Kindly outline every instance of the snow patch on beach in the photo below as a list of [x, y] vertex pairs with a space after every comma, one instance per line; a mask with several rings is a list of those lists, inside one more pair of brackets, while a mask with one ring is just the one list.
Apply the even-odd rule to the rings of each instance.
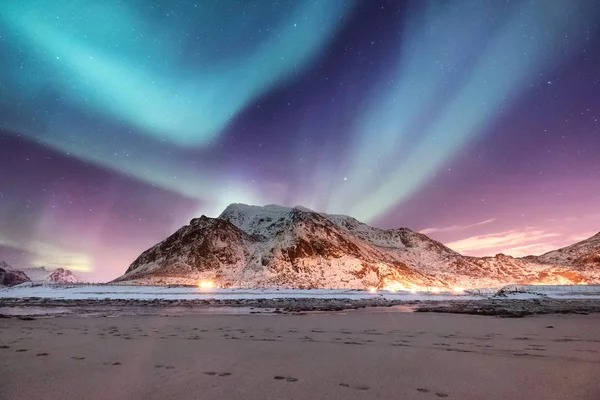
[[312, 290], [278, 289], [203, 289], [191, 287], [143, 286], [97, 285], [78, 286], [74, 285], [39, 285], [24, 284], [9, 288], [0, 290], [0, 298], [30, 298], [34, 297], [56, 299], [80, 300], [97, 299], [125, 299], [150, 300], [154, 299], [177, 300], [211, 299], [222, 300], [303, 298], [326, 299], [349, 299], [358, 300], [378, 298], [389, 300], [434, 300], [479, 299], [485, 297], [441, 293], [437, 294], [421, 293], [378, 291], [374, 293], [360, 290], [328, 290], [324, 289]]
[[[204, 289], [192, 287], [104, 285], [36, 285], [29, 282], [13, 287], [0, 290], [0, 299], [17, 298], [38, 298], [76, 300], [102, 300], [106, 299], [135, 300], [212, 300], [273, 299], [295, 298], [302, 299], [348, 299], [353, 300], [376, 299], [413, 301], [422, 300], [436, 301], [459, 300], [474, 300], [488, 298], [495, 295], [498, 291], [482, 289], [476, 292], [468, 292], [461, 293], [443, 292], [439, 293], [398, 291], [394, 292], [386, 291], [340, 290], [318, 289], [311, 290], [285, 289]], [[596, 291], [579, 289], [575, 287], [563, 287], [559, 290], [533, 286], [530, 291], [527, 287], [519, 287], [519, 292], [504, 292], [504, 296], [497, 299], [525, 299], [543, 296], [553, 298], [600, 298], [600, 288]]]

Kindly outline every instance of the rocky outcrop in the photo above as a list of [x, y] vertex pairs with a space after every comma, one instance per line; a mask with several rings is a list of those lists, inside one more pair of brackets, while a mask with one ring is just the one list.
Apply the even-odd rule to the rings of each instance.
[[0, 287], [8, 287], [13, 286], [30, 281], [26, 274], [21, 271], [13, 269], [7, 262], [0, 261]]

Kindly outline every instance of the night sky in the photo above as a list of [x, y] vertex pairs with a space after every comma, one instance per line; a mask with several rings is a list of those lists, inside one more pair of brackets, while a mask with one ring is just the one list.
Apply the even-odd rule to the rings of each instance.
[[301, 205], [318, 211], [347, 214], [380, 228], [408, 227], [425, 233], [467, 255], [538, 254], [594, 234], [600, 230], [600, 4], [595, 0], [487, 1], [272, 0], [120, 1], [2, 0], [0, 8], [0, 258], [18, 267], [42, 266], [71, 268], [86, 279], [105, 280], [117, 277], [143, 251], [198, 215], [216, 216], [230, 203]]

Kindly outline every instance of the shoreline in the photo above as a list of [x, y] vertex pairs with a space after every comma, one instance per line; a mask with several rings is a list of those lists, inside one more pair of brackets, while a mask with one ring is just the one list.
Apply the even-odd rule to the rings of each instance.
[[[404, 312], [462, 314], [518, 318], [535, 315], [554, 314], [581, 314], [600, 313], [600, 299], [561, 299], [541, 297], [537, 298], [518, 299], [497, 297], [498, 298], [454, 300], [389, 300], [381, 298], [365, 299], [290, 298], [270, 299], [213, 299], [207, 300], [195, 299], [191, 300], [187, 299], [172, 300], [166, 299], [105, 299], [89, 300], [41, 298], [0, 298], [0, 308], [25, 308], [49, 309], [57, 308], [69, 310], [68, 315], [89, 315], [122, 310], [125, 314], [130, 315], [136, 312], [155, 314], [171, 309], [179, 309], [192, 311], [211, 309], [218, 314], [220, 309], [226, 314], [225, 309], [247, 309], [249, 314], [288, 314], [295, 315], [310, 312], [338, 312], [363, 309], [405, 307]], [[16, 316], [0, 312], [0, 318], [12, 318]]]

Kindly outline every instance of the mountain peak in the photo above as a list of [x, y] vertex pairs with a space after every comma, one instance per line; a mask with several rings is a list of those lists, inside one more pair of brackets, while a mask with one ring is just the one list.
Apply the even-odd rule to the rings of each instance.
[[4, 261], [0, 261], [0, 287], [7, 286], [12, 286], [20, 284], [26, 282], [30, 281], [29, 277], [23, 272], [13, 268], [11, 265]]
[[13, 270], [14, 268], [8, 263], [4, 261], [0, 261], [0, 268], [8, 270]]
[[600, 232], [593, 236], [568, 246], [542, 254], [541, 256], [531, 256], [526, 258], [547, 264], [570, 265], [587, 265], [591, 264], [600, 265]]
[[[263, 206], [235, 203], [229, 205], [218, 218], [200, 217], [141, 254], [118, 280], [150, 284], [195, 284], [199, 280], [210, 280], [222, 287], [271, 287], [364, 289], [370, 287], [384, 288], [459, 287], [465, 288], [498, 286], [509, 283], [569, 283], [592, 282], [600, 278], [596, 271], [565, 273], [565, 268], [548, 266], [535, 260], [517, 259], [503, 255], [481, 258], [463, 256], [425, 235], [406, 228], [382, 229], [370, 226], [349, 216], [320, 213], [301, 206], [287, 207], [272, 204]], [[586, 249], [596, 248], [595, 241], [587, 242]]]

